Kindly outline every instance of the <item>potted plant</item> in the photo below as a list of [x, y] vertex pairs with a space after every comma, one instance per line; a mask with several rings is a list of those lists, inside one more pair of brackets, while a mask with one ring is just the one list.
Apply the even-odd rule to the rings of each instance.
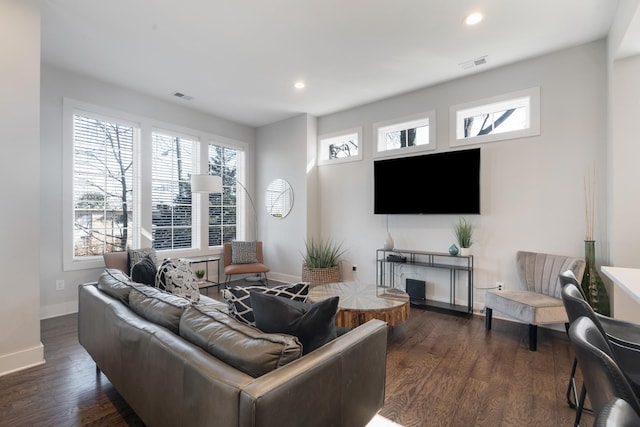
[[202, 280], [204, 278], [205, 274], [205, 270], [197, 270], [194, 272], [196, 277], [198, 280]]
[[339, 260], [344, 251], [341, 244], [337, 244], [330, 240], [316, 240], [312, 239], [305, 242], [306, 253], [303, 256], [303, 268], [302, 281], [309, 282], [312, 287], [320, 284], [336, 282], [340, 281], [340, 273]]
[[473, 226], [472, 222], [468, 219], [464, 218], [460, 218], [454, 226], [454, 233], [458, 244], [460, 248], [460, 255], [467, 256], [471, 253], [469, 249], [473, 242]]

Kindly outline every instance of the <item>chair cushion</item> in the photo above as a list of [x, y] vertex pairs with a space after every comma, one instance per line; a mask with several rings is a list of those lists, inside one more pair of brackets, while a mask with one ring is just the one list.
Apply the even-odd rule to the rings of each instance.
[[251, 290], [250, 297], [257, 328], [264, 332], [271, 333], [282, 333], [295, 336], [299, 339], [303, 347], [303, 354], [306, 354], [324, 345], [337, 337], [335, 321], [339, 297], [328, 298], [312, 304], [279, 297]]
[[246, 286], [244, 287], [238, 286], [223, 290], [223, 296], [229, 307], [229, 313], [233, 315], [236, 319], [252, 326], [256, 325], [250, 298], [250, 293], [252, 290], [290, 299], [298, 301], [306, 302], [309, 289], [309, 283], [301, 282], [293, 285], [282, 285], [269, 288], [262, 286]]
[[499, 291], [489, 290], [485, 297], [485, 307], [492, 309], [529, 324], [567, 323], [568, 319], [562, 300], [539, 293], [522, 290], [505, 290]]
[[232, 241], [232, 255], [231, 264], [249, 264], [258, 263], [258, 260], [256, 250], [256, 242], [254, 241], [249, 242], [239, 241]]
[[222, 361], [254, 377], [258, 377], [301, 357], [302, 347], [295, 337], [282, 334], [268, 334], [236, 320], [215, 306], [207, 305], [193, 305], [186, 310], [180, 322], [180, 335], [187, 340], [200, 347]]
[[105, 264], [105, 268], [110, 269], [117, 269], [123, 272], [128, 275], [130, 272], [130, 268], [128, 262], [128, 251], [118, 251], [120, 252], [103, 253], [103, 259]]

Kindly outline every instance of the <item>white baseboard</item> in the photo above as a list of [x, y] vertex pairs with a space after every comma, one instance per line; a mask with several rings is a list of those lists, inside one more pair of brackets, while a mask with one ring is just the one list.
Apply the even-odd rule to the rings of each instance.
[[74, 313], [78, 312], [78, 300], [69, 301], [62, 303], [43, 306], [40, 307], [40, 320], [56, 317]]
[[6, 375], [15, 372], [36, 366], [41, 365], [45, 363], [44, 356], [44, 348], [41, 342], [37, 346], [19, 351], [17, 352], [4, 355], [0, 355], [0, 376]]

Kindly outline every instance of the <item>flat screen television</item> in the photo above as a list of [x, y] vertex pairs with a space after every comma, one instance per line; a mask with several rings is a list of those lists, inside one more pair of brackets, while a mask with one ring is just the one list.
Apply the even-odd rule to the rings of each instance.
[[479, 148], [462, 150], [416, 156], [388, 159], [374, 161], [374, 214], [480, 214], [480, 173], [481, 157]]

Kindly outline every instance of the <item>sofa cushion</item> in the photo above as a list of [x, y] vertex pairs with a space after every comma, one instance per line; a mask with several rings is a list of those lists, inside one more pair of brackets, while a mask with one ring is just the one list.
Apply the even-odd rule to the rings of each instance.
[[177, 334], [179, 333], [179, 329], [180, 319], [186, 308], [191, 305], [190, 300], [149, 286], [138, 286], [133, 289], [129, 295], [129, 306], [134, 312], [145, 319], [164, 327]]
[[247, 242], [243, 241], [231, 241], [232, 253], [231, 264], [247, 264], [258, 263], [256, 248], [256, 242], [254, 241]]
[[250, 325], [255, 326], [255, 321], [251, 305], [250, 294], [252, 290], [298, 301], [306, 302], [309, 289], [309, 284], [305, 282], [301, 282], [293, 285], [281, 285], [270, 288], [263, 286], [238, 286], [223, 290], [223, 296], [229, 307], [229, 312], [237, 319]]
[[118, 269], [110, 268], [106, 268], [100, 275], [97, 282], [97, 287], [99, 289], [112, 297], [117, 299], [127, 304], [129, 303], [129, 295], [132, 289], [133, 282], [124, 272]]
[[132, 268], [136, 264], [143, 258], [148, 255], [150, 256], [153, 261], [155, 265], [158, 265], [156, 250], [153, 248], [143, 248], [139, 249], [128, 249], [127, 253], [128, 259], [128, 273], [130, 274]]
[[157, 271], [156, 265], [150, 255], [145, 255], [141, 260], [132, 267], [131, 272], [131, 279], [135, 282], [144, 284], [150, 286], [155, 286], [155, 279]]
[[302, 347], [298, 340], [294, 337], [282, 334], [268, 334], [238, 321], [217, 307], [210, 305], [191, 305], [184, 313], [180, 322], [180, 335], [187, 340], [200, 347], [212, 355], [231, 366], [253, 377], [258, 377], [299, 358], [302, 352]]
[[306, 354], [322, 346], [337, 337], [335, 322], [335, 317], [338, 305], [339, 297], [331, 297], [312, 304], [278, 297], [255, 291], [251, 291], [251, 303], [257, 328], [264, 332], [271, 333], [282, 333], [295, 336], [299, 339], [303, 347], [303, 354]]
[[193, 302], [198, 302], [200, 295], [199, 288], [195, 276], [188, 263], [180, 260], [175, 261], [167, 259], [161, 265], [156, 273], [155, 286], [162, 290], [187, 298]]

